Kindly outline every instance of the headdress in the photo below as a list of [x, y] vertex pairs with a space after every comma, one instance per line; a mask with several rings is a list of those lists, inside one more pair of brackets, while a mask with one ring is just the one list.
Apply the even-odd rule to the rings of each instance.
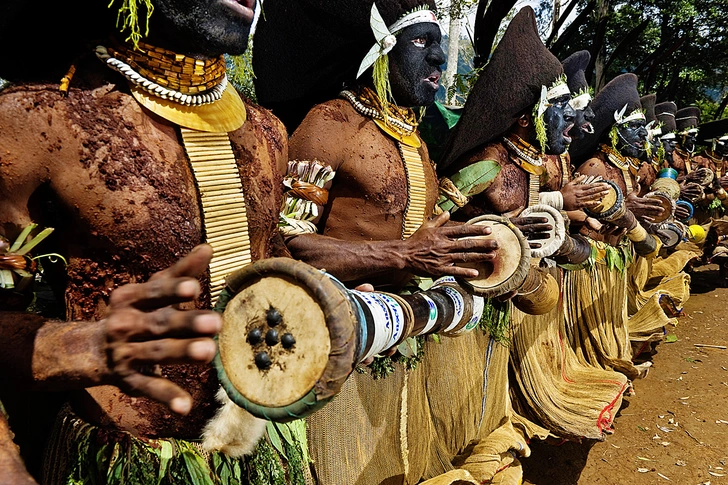
[[591, 58], [591, 53], [587, 50], [582, 50], [574, 53], [562, 61], [564, 73], [567, 77], [568, 86], [572, 96], [570, 104], [574, 110], [584, 110], [592, 100], [593, 96], [586, 78], [585, 73]]
[[[256, 28], [253, 45], [253, 64], [258, 102], [273, 111], [286, 125], [291, 132], [315, 104], [335, 98], [346, 84], [356, 80], [364, 58], [374, 59], [376, 76], [381, 86], [385, 80], [386, 57], [381, 55], [394, 46], [391, 34], [415, 23], [432, 21], [436, 8], [434, 0], [376, 0], [376, 15], [373, 0], [266, 0], [264, 11]], [[377, 34], [373, 32], [372, 23], [377, 26]]]
[[651, 140], [661, 135], [662, 131], [661, 125], [657, 119], [655, 110], [656, 102], [656, 94], [648, 94], [641, 97], [640, 102], [646, 119], [648, 134], [648, 139]]
[[662, 126], [662, 139], [667, 139], [675, 137], [674, 133], [677, 129], [676, 120], [677, 105], [671, 101], [666, 101], [655, 105], [655, 117]]
[[722, 140], [728, 133], [728, 118], [724, 118], [717, 120], [704, 123], [698, 126], [698, 139], [709, 143], [715, 140]]
[[570, 154], [577, 165], [596, 151], [599, 142], [610, 133], [612, 129], [621, 124], [627, 123], [636, 119], [646, 119], [641, 107], [639, 92], [637, 91], [638, 77], [631, 73], [625, 73], [614, 78], [596, 95], [591, 105], [595, 114], [593, 134], [586, 134], [582, 139], [574, 140], [569, 150]]
[[700, 108], [695, 106], [689, 106], [678, 110], [676, 114], [676, 126], [677, 132], [681, 134], [690, 133], [696, 133], [699, 123], [700, 125], [701, 112]]
[[502, 39], [494, 51], [489, 62], [483, 69], [469, 95], [460, 120], [450, 136], [439, 168], [446, 167], [468, 151], [488, 143], [507, 132], [523, 113], [533, 110], [536, 125], [543, 114], [550, 100], [569, 92], [561, 63], [545, 46], [539, 37], [533, 8], [524, 6], [511, 21]]

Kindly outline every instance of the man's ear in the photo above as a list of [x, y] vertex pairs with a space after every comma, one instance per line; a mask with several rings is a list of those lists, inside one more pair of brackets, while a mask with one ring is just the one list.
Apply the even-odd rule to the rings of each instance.
[[523, 114], [518, 120], [519, 127], [520, 126], [524, 128], [527, 127], [531, 124], [531, 118], [529, 114]]

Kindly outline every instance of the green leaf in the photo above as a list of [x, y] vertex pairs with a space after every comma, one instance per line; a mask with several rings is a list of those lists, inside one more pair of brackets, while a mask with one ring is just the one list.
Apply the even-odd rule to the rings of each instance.
[[173, 456], [173, 447], [171, 443], [165, 440], [159, 440], [159, 444], [161, 447], [161, 449], [158, 454], [159, 454], [160, 465], [159, 470], [157, 483], [159, 484], [164, 478], [167, 472], [168, 467], [169, 463]]
[[294, 445], [294, 441], [292, 437], [291, 432], [288, 427], [286, 423], [274, 423], [277, 430], [286, 442], [290, 445]]
[[664, 340], [668, 343], [673, 343], [678, 341], [678, 337], [676, 335], [672, 334], [671, 335], [667, 335]]
[[272, 445], [278, 452], [281, 455], [287, 460], [287, 458], [283, 448], [280, 435], [277, 430], [275, 424], [272, 422], [268, 422], [266, 428], [267, 426], [267, 433], [270, 441]]
[[193, 485], [215, 485], [210, 473], [209, 467], [195, 448], [188, 444], [188, 449], [183, 450], [181, 454]]

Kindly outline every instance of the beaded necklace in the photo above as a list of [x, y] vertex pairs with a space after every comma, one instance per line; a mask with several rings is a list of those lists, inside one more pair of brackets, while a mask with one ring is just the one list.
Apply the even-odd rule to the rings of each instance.
[[199, 60], [140, 42], [138, 51], [125, 44], [116, 44], [112, 47], [98, 46], [95, 51], [97, 56], [110, 67], [123, 75], [129, 82], [146, 92], [164, 99], [172, 100], [187, 106], [198, 106], [218, 101], [227, 87], [226, 66], [223, 56], [213, 59]]
[[509, 152], [511, 160], [522, 169], [529, 174], [529, 183], [527, 207], [537, 203], [541, 187], [541, 178], [546, 172], [541, 152], [515, 134], [511, 134], [507, 137], [504, 137], [503, 140]]
[[636, 176], [639, 169], [639, 163], [636, 159], [622, 155], [611, 147], [603, 143], [600, 147], [600, 151], [606, 154], [609, 161], [617, 168], [621, 170], [627, 191], [627, 195], [633, 191], [632, 176]]

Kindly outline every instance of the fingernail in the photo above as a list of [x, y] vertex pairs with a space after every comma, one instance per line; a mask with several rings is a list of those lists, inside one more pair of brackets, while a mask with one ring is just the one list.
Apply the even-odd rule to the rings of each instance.
[[170, 408], [175, 412], [179, 414], [186, 415], [190, 412], [191, 408], [191, 400], [188, 398], [183, 398], [174, 398], [170, 403]]
[[176, 289], [177, 296], [184, 298], [192, 298], [196, 296], [198, 288], [198, 283], [195, 281], [185, 281], [177, 285], [177, 291]]
[[204, 340], [191, 343], [188, 347], [188, 356], [196, 360], [208, 360], [213, 357], [216, 351], [216, 346], [214, 342], [210, 340]]
[[213, 313], [209, 313], [207, 314], [201, 315], [195, 318], [194, 323], [194, 327], [197, 332], [204, 333], [217, 333], [221, 330], [222, 320], [219, 314]]

